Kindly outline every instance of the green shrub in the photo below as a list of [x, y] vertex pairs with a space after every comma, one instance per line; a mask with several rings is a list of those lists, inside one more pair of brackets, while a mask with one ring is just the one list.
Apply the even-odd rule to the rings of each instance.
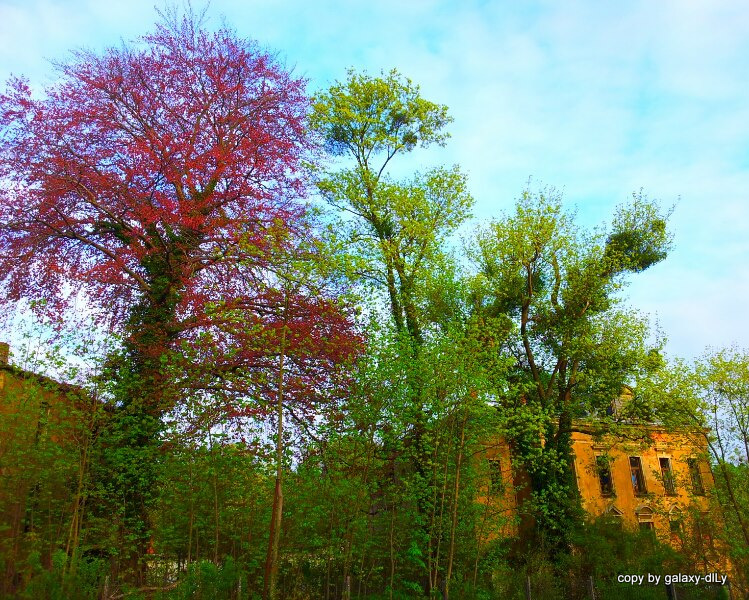
[[75, 565], [68, 564], [68, 557], [61, 549], [52, 554], [52, 569], [44, 569], [41, 564], [39, 552], [32, 552], [27, 559], [27, 565], [32, 574], [31, 579], [20, 594], [20, 598], [31, 600], [97, 600], [108, 566], [104, 560], [97, 558], [86, 558], [78, 560]]

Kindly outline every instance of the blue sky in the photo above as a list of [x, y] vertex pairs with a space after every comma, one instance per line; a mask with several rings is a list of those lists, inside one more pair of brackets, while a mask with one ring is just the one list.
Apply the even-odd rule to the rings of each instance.
[[[310, 80], [309, 91], [327, 87], [351, 66], [374, 73], [395, 67], [421, 85], [424, 97], [448, 105], [455, 120], [447, 148], [422, 155], [423, 164], [458, 163], [469, 175], [478, 221], [508, 210], [529, 179], [562, 189], [567, 202], [587, 225], [604, 224], [618, 204], [640, 187], [650, 197], [676, 207], [671, 221], [676, 246], [668, 260], [635, 278], [627, 291], [631, 304], [656, 318], [668, 339], [669, 354], [692, 358], [708, 346], [749, 345], [749, 319], [745, 308], [749, 298], [749, 6], [745, 1], [578, 2], [442, 1], [425, 0], [364, 2], [213, 0], [208, 15], [215, 26], [223, 19], [241, 35], [254, 38]], [[68, 50], [81, 46], [97, 49], [129, 40], [149, 30], [156, 18], [153, 0], [45, 0], [0, 0], [0, 77], [4, 82], [10, 73], [26, 75], [37, 88], [55, 77], [49, 61], [64, 59]]]

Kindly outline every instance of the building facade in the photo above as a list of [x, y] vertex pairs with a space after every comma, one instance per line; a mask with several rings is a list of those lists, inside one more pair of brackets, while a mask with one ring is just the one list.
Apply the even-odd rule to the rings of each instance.
[[660, 539], [669, 539], [682, 530], [689, 514], [705, 514], [709, 509], [707, 494], [713, 486], [713, 479], [706, 458], [706, 440], [701, 431], [668, 431], [655, 425], [632, 426], [630, 435], [614, 436], [598, 435], [594, 424], [578, 423], [573, 439], [574, 461], [576, 481], [585, 511], [592, 516], [607, 515], [620, 520], [629, 529], [649, 529], [655, 531]]
[[0, 566], [0, 596], [11, 594], [30, 576], [34, 567], [29, 560], [29, 556], [37, 556], [42, 567], [51, 566], [53, 548], [65, 547], [78, 531], [69, 525], [72, 515], [74, 525], [80, 512], [79, 489], [81, 469], [85, 468], [86, 428], [93, 403], [80, 389], [10, 365], [8, 361], [9, 348], [7, 343], [0, 343]]
[[[702, 554], [711, 556], [711, 562], [721, 562], [719, 549], [715, 547], [712, 531], [715, 515], [711, 514], [709, 496], [714, 484], [707, 457], [706, 431], [692, 430], [673, 431], [654, 424], [620, 425], [615, 434], [605, 432], [600, 422], [579, 420], [574, 423], [572, 442], [574, 475], [583, 508], [591, 520], [601, 517], [607, 518], [631, 531], [650, 530], [660, 540], [682, 550], [687, 540], [697, 539], [703, 546]], [[519, 526], [518, 509], [528, 494], [528, 482], [522, 471], [513, 466], [510, 446], [500, 438], [486, 445], [487, 477], [479, 499], [502, 525], [497, 529], [479, 536], [484, 539], [517, 535]]]

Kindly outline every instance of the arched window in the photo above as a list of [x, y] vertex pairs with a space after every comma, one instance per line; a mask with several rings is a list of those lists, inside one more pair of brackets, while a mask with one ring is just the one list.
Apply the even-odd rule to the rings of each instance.
[[653, 511], [648, 505], [642, 505], [635, 510], [635, 512], [640, 530], [655, 530], [654, 520], [653, 519], [654, 515]]

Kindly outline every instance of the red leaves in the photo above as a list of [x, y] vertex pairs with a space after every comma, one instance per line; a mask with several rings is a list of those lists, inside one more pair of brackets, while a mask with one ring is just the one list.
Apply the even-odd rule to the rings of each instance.
[[[39, 100], [32, 99], [27, 82], [14, 79], [0, 100], [0, 280], [7, 302], [46, 300], [36, 304], [37, 310], [61, 317], [71, 296], [81, 293], [104, 321], [130, 335], [132, 345], [156, 338], [168, 346], [213, 344], [197, 353], [211, 362], [196, 366], [195, 371], [215, 380], [239, 369], [267, 368], [274, 358], [274, 330], [278, 328], [278, 295], [272, 285], [279, 226], [285, 230], [286, 244], [292, 249], [307, 235], [302, 202], [305, 184], [302, 164], [311, 149], [305, 132], [308, 103], [302, 80], [292, 78], [271, 56], [227, 30], [208, 34], [188, 19], [160, 25], [136, 47], [109, 50], [103, 57], [81, 51], [72, 63], [60, 67], [62, 79]], [[341, 361], [353, 350], [354, 335], [350, 321], [331, 298], [299, 291], [284, 301], [291, 307], [286, 325], [300, 372], [311, 365]], [[136, 309], [149, 316], [148, 328], [163, 329], [164, 335], [144, 335]], [[157, 355], [170, 347], [142, 347], [143, 354]]]
[[[2, 192], [0, 251], [6, 267], [2, 276], [14, 301], [26, 296], [32, 287], [49, 296], [63, 296], [62, 281], [39, 274], [61, 265], [69, 281], [86, 289], [93, 298], [105, 298], [106, 305], [130, 306], [136, 295], [148, 292], [148, 278], [142, 265], [149, 254], [171, 252], [175, 237], [192, 234], [195, 240], [178, 278], [191, 280], [204, 264], [200, 259], [247, 230], [264, 227], [278, 217], [289, 218], [288, 200], [299, 195], [304, 184], [298, 167], [309, 146], [303, 131], [307, 105], [302, 82], [291, 77], [252, 44], [223, 31], [210, 35], [184, 23], [177, 27], [160, 26], [139, 48], [112, 50], [103, 57], [80, 53], [75, 63], [62, 67], [63, 79], [41, 100], [31, 100], [27, 83], [16, 79], [1, 100], [0, 176], [5, 183]], [[19, 257], [33, 268], [9, 264], [12, 258]]]

